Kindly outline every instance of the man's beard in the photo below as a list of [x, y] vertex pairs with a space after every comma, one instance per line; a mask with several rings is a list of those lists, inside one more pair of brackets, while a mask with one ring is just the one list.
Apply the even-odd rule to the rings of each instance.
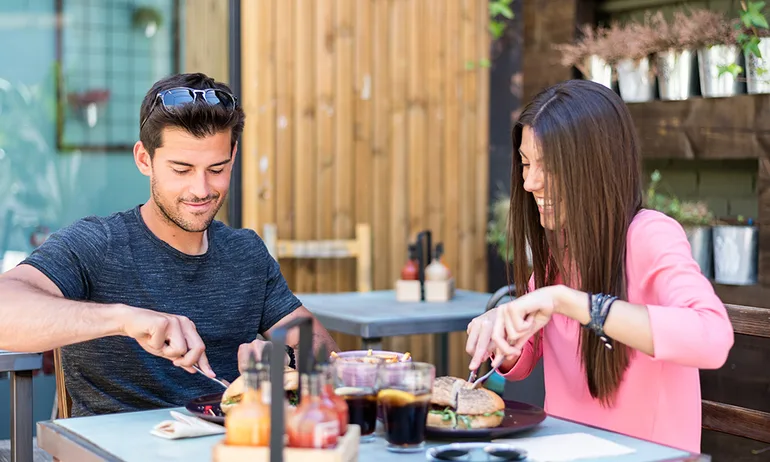
[[[202, 232], [206, 230], [214, 219], [217, 213], [221, 207], [224, 201], [220, 201], [209, 213], [202, 224], [190, 222], [182, 217], [178, 212], [178, 208], [168, 207], [164, 203], [158, 194], [155, 185], [155, 179], [151, 183], [151, 193], [154, 201], [167, 221], [174, 224], [186, 232]], [[219, 198], [219, 194], [208, 196], [203, 200], [193, 201], [187, 201], [191, 203], [212, 201], [216, 203]], [[181, 200], [176, 203], [181, 204]]]

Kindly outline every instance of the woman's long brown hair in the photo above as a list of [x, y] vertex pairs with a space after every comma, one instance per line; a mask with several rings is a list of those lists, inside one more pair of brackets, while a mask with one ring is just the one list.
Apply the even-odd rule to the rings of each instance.
[[[558, 275], [565, 285], [587, 292], [612, 294], [626, 301], [627, 291], [625, 259], [628, 227], [642, 205], [641, 166], [639, 161], [638, 142], [631, 116], [622, 100], [611, 90], [599, 84], [582, 80], [572, 80], [557, 84], [540, 93], [524, 109], [512, 132], [513, 150], [509, 235], [513, 257], [513, 278], [519, 294], [527, 293], [530, 274], [525, 250], [527, 242], [531, 246], [535, 288], [556, 284]], [[610, 351], [592, 331], [581, 329], [580, 346], [582, 362], [591, 396], [606, 405], [611, 405], [629, 362], [630, 349], [611, 339], [612, 347]], [[519, 150], [525, 125], [533, 129], [545, 173], [545, 199], [554, 201], [555, 217], [565, 216], [564, 228], [551, 233], [541, 226], [537, 206], [532, 195], [523, 189], [522, 166]]]

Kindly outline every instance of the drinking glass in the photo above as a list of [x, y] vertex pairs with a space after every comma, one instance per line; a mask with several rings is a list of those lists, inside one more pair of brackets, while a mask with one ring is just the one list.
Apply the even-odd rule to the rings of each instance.
[[335, 394], [344, 398], [348, 406], [349, 423], [359, 425], [361, 429], [361, 441], [365, 442], [373, 440], [377, 419], [377, 391], [376, 386], [379, 366], [383, 363], [381, 360], [369, 362], [342, 361], [338, 360], [332, 364], [333, 377]]
[[435, 376], [435, 368], [432, 364], [419, 362], [384, 364], [379, 366], [377, 383], [378, 395], [378, 401], [382, 408], [383, 414], [383, 419], [387, 449], [393, 452], [418, 452], [424, 450], [426, 422], [430, 404], [431, 392]]

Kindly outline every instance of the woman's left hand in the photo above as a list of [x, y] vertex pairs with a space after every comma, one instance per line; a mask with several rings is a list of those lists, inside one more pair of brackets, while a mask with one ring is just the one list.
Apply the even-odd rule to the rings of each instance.
[[556, 298], [559, 292], [559, 286], [549, 286], [535, 290], [499, 307], [491, 340], [495, 343], [496, 347], [506, 356], [521, 350], [529, 339], [533, 335], [550, 321], [556, 305]]

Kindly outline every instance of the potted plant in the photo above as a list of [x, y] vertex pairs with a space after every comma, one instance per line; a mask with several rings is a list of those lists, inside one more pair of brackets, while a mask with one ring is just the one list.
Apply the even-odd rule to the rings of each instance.
[[612, 59], [616, 62], [615, 67], [618, 80], [618, 87], [622, 99], [627, 102], [642, 102], [654, 100], [655, 91], [655, 77], [656, 71], [653, 62], [650, 58], [656, 50], [655, 36], [647, 16], [643, 23], [633, 22], [628, 23], [621, 27], [616, 25], [607, 29], [607, 41], [612, 44]]
[[163, 18], [161, 12], [156, 8], [149, 6], [140, 6], [135, 9], [133, 13], [132, 20], [133, 26], [138, 29], [143, 31], [146, 37], [150, 38], [155, 35], [162, 24]]
[[[508, 229], [510, 205], [510, 198], [506, 196], [501, 196], [492, 203], [492, 219], [489, 221], [487, 229], [487, 242], [492, 246], [503, 261], [508, 264], [511, 264], [513, 260], [513, 254], [508, 241]], [[531, 251], [528, 246], [527, 251], [528, 265], [532, 266], [532, 258]]]
[[712, 226], [714, 219], [713, 215], [704, 202], [698, 201], [682, 201], [673, 194], [665, 194], [658, 192], [663, 176], [656, 170], [652, 173], [645, 200], [645, 207], [659, 211], [671, 217], [681, 224], [689, 241], [692, 255], [704, 275], [709, 278], [713, 278], [713, 244]]
[[737, 44], [738, 33], [735, 27], [735, 21], [731, 21], [721, 12], [703, 9], [691, 9], [688, 14], [679, 11], [675, 16], [673, 26], [678, 32], [683, 43], [693, 49], [697, 50], [699, 75], [702, 97], [720, 97], [733, 96], [739, 92], [739, 81], [736, 76], [739, 71], [740, 50]]
[[[654, 61], [656, 68], [659, 95], [661, 100], [684, 100], [696, 94], [696, 88], [694, 78], [695, 52], [681, 30], [676, 28], [674, 24], [666, 20], [660, 11], [649, 17], [649, 31], [655, 52]], [[683, 13], [678, 12], [674, 15], [676, 23], [686, 22], [686, 18]]]
[[612, 45], [607, 39], [607, 29], [602, 27], [595, 28], [588, 24], [580, 27], [581, 37], [577, 42], [557, 44], [553, 46], [561, 52], [561, 64], [566, 67], [575, 67], [580, 71], [584, 78], [602, 84], [611, 89], [615, 78]]
[[713, 266], [713, 228], [714, 218], [712, 213], [708, 208], [707, 204], [701, 201], [684, 201], [679, 204], [678, 210], [674, 218], [683, 226], [691, 248], [691, 252], [693, 257], [699, 266], [702, 273], [708, 278], [713, 279], [714, 275]]
[[[749, 2], [741, 1], [740, 20], [736, 25], [738, 32], [737, 42], [744, 54], [746, 69], [747, 92], [751, 94], [762, 93], [770, 93], [770, 78], [768, 66], [770, 62], [770, 28], [767, 20], [762, 11], [765, 5], [765, 1], [757, 2]], [[735, 71], [740, 71], [736, 67]]]
[[757, 280], [758, 252], [758, 229], [753, 220], [739, 216], [735, 219], [722, 219], [713, 229], [714, 253], [714, 265], [715, 281], [722, 284], [741, 285], [747, 285], [756, 284]]

